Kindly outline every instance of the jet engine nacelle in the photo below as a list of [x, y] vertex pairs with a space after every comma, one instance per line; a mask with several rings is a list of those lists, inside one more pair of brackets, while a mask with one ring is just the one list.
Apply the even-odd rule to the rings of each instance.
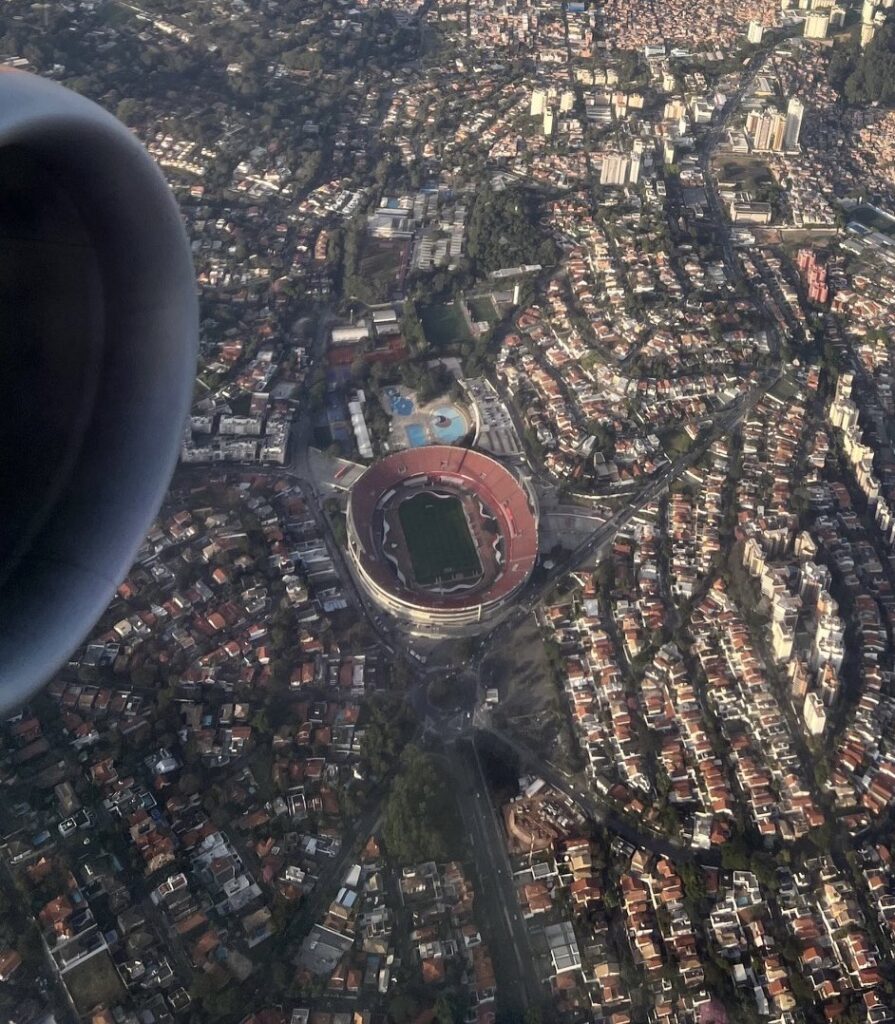
[[198, 327], [196, 290], [188, 243], [175, 202], [157, 166], [127, 128], [95, 104], [55, 84], [18, 70], [0, 72], [0, 711], [21, 704], [52, 676], [95, 624], [127, 571], [163, 498], [176, 461], [194, 382]]

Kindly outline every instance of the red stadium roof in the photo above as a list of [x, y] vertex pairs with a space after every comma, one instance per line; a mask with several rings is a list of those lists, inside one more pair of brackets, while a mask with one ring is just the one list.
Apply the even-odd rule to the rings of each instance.
[[[537, 524], [525, 491], [515, 476], [496, 460], [476, 450], [442, 445], [434, 445], [410, 449], [390, 455], [371, 466], [350, 490], [350, 514], [362, 551], [357, 554], [365, 571], [380, 587], [413, 604], [430, 609], [454, 609], [493, 604], [510, 595], [529, 577], [536, 560], [538, 547]], [[433, 487], [441, 483], [457, 486], [477, 496], [494, 516], [504, 541], [504, 567], [499, 577], [484, 589], [473, 589], [458, 595], [438, 595], [402, 585], [380, 552], [378, 539], [374, 536], [374, 513], [383, 496], [403, 483], [423, 476], [428, 477]]]

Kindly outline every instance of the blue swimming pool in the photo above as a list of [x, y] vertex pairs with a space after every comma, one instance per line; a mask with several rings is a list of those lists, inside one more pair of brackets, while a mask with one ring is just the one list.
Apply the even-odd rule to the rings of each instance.
[[385, 391], [388, 398], [392, 414], [405, 417], [413, 413], [414, 409], [414, 403], [412, 399], [402, 395], [395, 389], [390, 388]]
[[427, 441], [427, 435], [424, 427], [417, 424], [411, 424], [404, 428], [408, 443], [410, 447], [420, 447], [426, 445]]
[[443, 406], [434, 410], [430, 424], [430, 429], [437, 440], [444, 443], [453, 443], [464, 435], [467, 430], [466, 420], [459, 410], [453, 406]]

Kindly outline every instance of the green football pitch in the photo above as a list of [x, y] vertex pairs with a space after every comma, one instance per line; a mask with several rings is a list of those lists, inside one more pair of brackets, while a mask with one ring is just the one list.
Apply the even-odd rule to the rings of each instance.
[[430, 492], [423, 492], [403, 502], [399, 508], [399, 518], [411, 559], [415, 578], [418, 584], [428, 585], [453, 579], [473, 577], [481, 572], [481, 565], [466, 520], [460, 500], [452, 496], [439, 497]]

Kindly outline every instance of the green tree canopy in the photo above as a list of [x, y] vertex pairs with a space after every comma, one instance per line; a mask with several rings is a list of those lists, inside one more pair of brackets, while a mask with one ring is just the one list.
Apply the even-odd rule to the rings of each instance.
[[540, 213], [538, 199], [531, 190], [515, 187], [496, 192], [487, 184], [477, 195], [469, 220], [468, 235], [468, 250], [479, 275], [505, 267], [537, 263], [550, 265], [556, 262], [557, 253], [555, 243], [540, 225]]
[[402, 863], [412, 863], [431, 860], [442, 861], [450, 859], [456, 854], [456, 837], [461, 833], [454, 796], [436, 759], [412, 745], [407, 747], [402, 757], [401, 770], [394, 784], [386, 805], [383, 834], [388, 851], [394, 859]]
[[890, 17], [862, 52], [858, 48], [855, 40], [834, 50], [828, 68], [828, 79], [849, 104], [858, 105], [876, 101], [886, 107], [895, 105], [895, 21]]
[[403, 700], [395, 696], [382, 696], [368, 703], [369, 718], [365, 724], [360, 753], [362, 761], [373, 774], [380, 776], [387, 774], [396, 764], [401, 753], [413, 732], [414, 722], [413, 713]]

